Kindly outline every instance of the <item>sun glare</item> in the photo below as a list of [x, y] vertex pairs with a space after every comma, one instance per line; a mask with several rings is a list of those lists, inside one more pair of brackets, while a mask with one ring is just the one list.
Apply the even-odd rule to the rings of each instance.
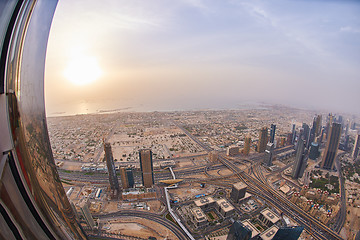
[[95, 57], [86, 56], [82, 56], [78, 55], [78, 56], [72, 58], [69, 62], [64, 72], [64, 76], [72, 83], [76, 85], [87, 85], [95, 81], [101, 76], [102, 72], [97, 60]]

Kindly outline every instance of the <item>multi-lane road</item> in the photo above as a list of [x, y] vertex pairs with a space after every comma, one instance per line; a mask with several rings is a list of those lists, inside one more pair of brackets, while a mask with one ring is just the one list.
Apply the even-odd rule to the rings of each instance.
[[[332, 239], [342, 239], [337, 232], [333, 230], [318, 220], [313, 217], [295, 204], [291, 202], [285, 197], [280, 193], [267, 184], [265, 180], [261, 174], [257, 176], [261, 179], [254, 178], [245, 172], [246, 171], [241, 170], [232, 162], [220, 155], [219, 156], [219, 160], [232, 171], [253, 190], [258, 193], [258, 196], [261, 197], [269, 203], [275, 206], [282, 211], [287, 215], [291, 217], [305, 227], [306, 231], [310, 233], [316, 239], [321, 239], [325, 240]], [[174, 122], [176, 126], [183, 130], [183, 132], [195, 142], [201, 146], [204, 150], [208, 152], [212, 150], [209, 146], [203, 143], [184, 128], [175, 122]], [[291, 150], [285, 148], [283, 151]]]

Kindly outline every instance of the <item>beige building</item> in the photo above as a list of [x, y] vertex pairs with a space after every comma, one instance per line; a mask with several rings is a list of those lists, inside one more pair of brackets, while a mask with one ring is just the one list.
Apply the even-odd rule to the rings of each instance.
[[275, 225], [273, 225], [273, 226], [269, 228], [260, 235], [260, 239], [265, 240], [269, 240], [273, 239], [273, 238], [279, 229], [280, 228]]
[[269, 227], [270, 227], [275, 224], [279, 221], [280, 221], [280, 217], [275, 213], [269, 209], [267, 208], [263, 210], [260, 213], [259, 219], [266, 225]]
[[215, 200], [211, 197], [205, 197], [207, 198], [202, 198], [194, 201], [194, 202], [196, 206], [201, 208], [203, 210], [210, 208], [215, 207]]
[[126, 168], [122, 167], [121, 166], [119, 170], [120, 172], [120, 176], [122, 185], [124, 189], [128, 189], [129, 188], [129, 184], [126, 171]]
[[217, 162], [218, 160], [218, 152], [216, 151], [211, 151], [210, 153], [209, 151], [208, 157], [210, 162]]
[[265, 151], [266, 150], [266, 146], [268, 141], [268, 129], [267, 127], [263, 127], [259, 132], [259, 139], [257, 149], [258, 152], [261, 153]]
[[235, 156], [239, 154], [239, 147], [233, 146], [232, 147], [228, 147], [227, 150], [227, 156]]
[[217, 208], [218, 210], [223, 217], [227, 217], [231, 215], [235, 212], [235, 208], [226, 200], [225, 199], [221, 199], [217, 201], [216, 200]]
[[145, 188], [150, 188], [153, 186], [154, 182], [153, 170], [152, 151], [149, 149], [141, 149], [139, 153], [140, 161], [140, 165], [142, 177], [142, 182]]
[[248, 220], [244, 220], [243, 222], [242, 220], [242, 224], [248, 228], [248, 229], [252, 231], [251, 239], [256, 238], [260, 233], [254, 225]]
[[233, 184], [231, 194], [230, 193], [230, 198], [235, 202], [239, 202], [240, 199], [244, 198], [247, 189], [247, 185], [243, 182], [240, 182]]
[[206, 225], [208, 220], [206, 216], [200, 207], [194, 207], [196, 208], [192, 208], [191, 211], [193, 215], [193, 221], [196, 226], [200, 227]]
[[244, 155], [248, 155], [250, 153], [251, 141], [251, 137], [249, 136], [247, 136], [244, 141], [244, 146], [243, 153]]

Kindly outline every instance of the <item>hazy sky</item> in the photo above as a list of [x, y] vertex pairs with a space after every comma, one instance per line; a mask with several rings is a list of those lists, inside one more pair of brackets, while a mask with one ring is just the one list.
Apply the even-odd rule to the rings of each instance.
[[[46, 101], [48, 114], [58, 111], [70, 111], [78, 106], [78, 112], [93, 111], [94, 107], [108, 109], [142, 105], [147, 109], [168, 109], [233, 108], [245, 102], [259, 101], [313, 108], [360, 113], [360, 1], [331, 1], [301, 0], [283, 1], [179, 0], [175, 1], [169, 0], [101, 0], [60, 0], [56, 10], [49, 38], [46, 67]], [[77, 85], [75, 79], [83, 78], [94, 81], [87, 84]]]

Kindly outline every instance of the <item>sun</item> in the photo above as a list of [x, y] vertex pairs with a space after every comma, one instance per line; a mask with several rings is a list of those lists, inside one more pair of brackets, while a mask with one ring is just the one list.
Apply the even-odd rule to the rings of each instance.
[[91, 56], [77, 55], [78, 56], [73, 56], [68, 63], [68, 64], [64, 71], [64, 75], [69, 81], [75, 85], [87, 85], [92, 83], [98, 79], [102, 74], [102, 71], [100, 67], [96, 58]]

